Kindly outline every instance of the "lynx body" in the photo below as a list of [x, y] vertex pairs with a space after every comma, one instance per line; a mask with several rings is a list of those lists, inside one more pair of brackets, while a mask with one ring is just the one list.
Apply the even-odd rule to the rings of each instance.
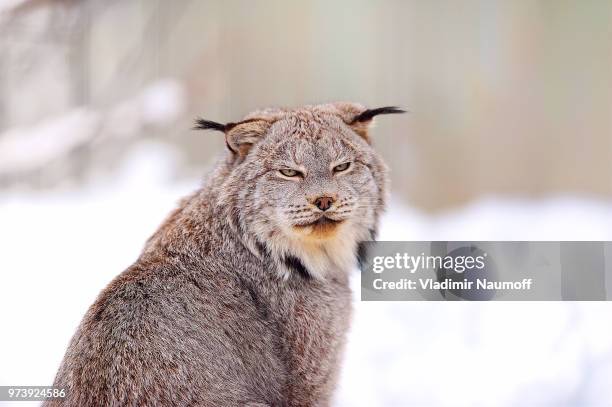
[[138, 260], [108, 285], [87, 312], [73, 338], [55, 379], [55, 385], [67, 388], [68, 398], [47, 405], [85, 406], [137, 406], [178, 405], [221, 406], [328, 406], [338, 375], [351, 309], [349, 271], [355, 266], [360, 243], [372, 239], [385, 202], [386, 167], [370, 145], [367, 128], [375, 114], [402, 112], [392, 107], [370, 110], [356, 104], [339, 103], [290, 109], [270, 109], [254, 112], [238, 123], [220, 124], [200, 119], [197, 127], [224, 131], [228, 150], [198, 191], [183, 200], [148, 241]]

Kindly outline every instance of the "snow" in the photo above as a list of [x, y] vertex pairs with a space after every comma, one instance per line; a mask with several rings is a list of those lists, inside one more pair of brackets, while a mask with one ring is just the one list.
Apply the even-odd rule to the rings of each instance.
[[140, 103], [142, 107], [142, 114], [144, 123], [151, 123], [159, 125], [167, 125], [176, 121], [186, 108], [185, 103], [187, 98], [186, 94], [186, 90], [180, 82], [174, 79], [167, 78], [160, 80], [145, 88], [140, 98]]
[[[600, 406], [612, 404], [612, 325], [608, 321], [612, 306], [604, 302], [502, 302], [480, 303], [456, 302], [359, 302], [359, 275], [354, 274], [355, 310], [336, 406], [498, 406], [559, 405]], [[0, 196], [0, 270], [2, 277], [0, 304], [3, 328], [0, 338], [0, 385], [50, 385], [69, 340], [88, 306], [92, 303], [99, 291], [115, 276], [135, 260], [146, 238], [153, 232], [178, 199], [198, 186], [200, 180], [173, 181], [176, 155], [165, 146], [141, 143], [131, 154], [124, 168], [112, 179], [95, 178], [86, 188], [45, 193], [20, 189]], [[439, 215], [428, 215], [393, 200], [383, 221], [379, 240], [612, 240], [612, 203], [584, 197], [559, 196], [538, 200], [510, 197], [488, 197], [461, 208]]]
[[0, 135], [0, 176], [4, 173], [15, 173], [50, 164], [55, 158], [60, 157], [94, 137], [99, 121], [99, 113], [83, 108], [77, 108], [59, 117], [46, 120], [34, 126], [22, 128], [17, 127], [9, 129]]
[[0, 175], [14, 176], [18, 174], [44, 168], [55, 161], [66, 159], [69, 154], [79, 148], [89, 144], [102, 143], [105, 138], [133, 138], [144, 133], [149, 129], [171, 126], [186, 109], [186, 91], [183, 84], [178, 80], [169, 78], [155, 80], [134, 96], [121, 101], [115, 106], [106, 110], [80, 107], [75, 108], [55, 117], [47, 118], [34, 125], [12, 127], [0, 133]]

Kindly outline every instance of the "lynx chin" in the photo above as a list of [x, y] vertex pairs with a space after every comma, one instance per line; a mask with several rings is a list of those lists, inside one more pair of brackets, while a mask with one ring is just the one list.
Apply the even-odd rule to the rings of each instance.
[[68, 389], [65, 400], [49, 401], [45, 405], [79, 406], [329, 406], [338, 375], [351, 311], [349, 272], [357, 263], [362, 242], [374, 239], [378, 221], [385, 204], [387, 169], [372, 147], [368, 129], [375, 115], [404, 112], [396, 107], [369, 109], [355, 103], [336, 103], [288, 109], [266, 109], [253, 112], [240, 121], [225, 124], [199, 119], [195, 128], [224, 132], [227, 150], [206, 179], [202, 187], [182, 201], [147, 242], [138, 260], [109, 284], [90, 307], [72, 339], [53, 384]]

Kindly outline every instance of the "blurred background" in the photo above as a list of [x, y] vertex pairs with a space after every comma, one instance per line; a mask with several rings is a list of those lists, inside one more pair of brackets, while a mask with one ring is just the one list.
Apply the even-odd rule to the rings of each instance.
[[[233, 122], [255, 108], [348, 100], [372, 107], [398, 105], [411, 111], [409, 115], [381, 117], [373, 134], [375, 143], [392, 170], [392, 200], [381, 230], [380, 240], [612, 240], [612, 2], [607, 0], [323, 1], [0, 0], [0, 312], [5, 328], [0, 336], [0, 385], [50, 385], [70, 337], [99, 290], [136, 258], [143, 243], [181, 196], [196, 188], [214, 157], [225, 151], [221, 134], [191, 131], [194, 117]], [[612, 406], [612, 307], [604, 303], [362, 303], [356, 300], [356, 311], [336, 406], [540, 405]]]

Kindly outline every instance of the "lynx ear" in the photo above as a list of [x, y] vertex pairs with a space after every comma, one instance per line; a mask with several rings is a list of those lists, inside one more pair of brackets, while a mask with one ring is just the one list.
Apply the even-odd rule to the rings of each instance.
[[240, 122], [223, 124], [207, 120], [201, 119], [196, 120], [196, 124], [193, 129], [213, 130], [220, 131], [225, 133], [226, 145], [229, 150], [236, 156], [243, 158], [247, 155], [252, 146], [264, 135], [272, 123], [264, 119], [252, 118]]
[[368, 130], [375, 116], [385, 114], [392, 114], [405, 113], [405, 111], [397, 107], [393, 106], [382, 107], [374, 109], [367, 109], [361, 105], [354, 103], [337, 103], [333, 105], [339, 112], [341, 117], [353, 130], [367, 141], [369, 142]]

